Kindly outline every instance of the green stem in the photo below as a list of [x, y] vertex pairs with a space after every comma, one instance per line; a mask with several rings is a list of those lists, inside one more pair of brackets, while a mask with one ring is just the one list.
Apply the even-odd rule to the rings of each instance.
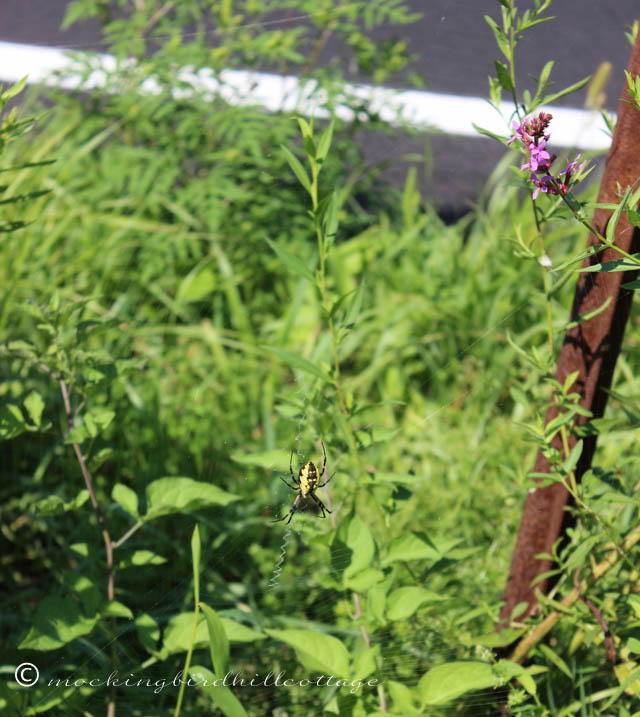
[[196, 637], [196, 632], [199, 614], [199, 602], [196, 600], [195, 608], [191, 639], [189, 643], [189, 648], [186, 656], [179, 694], [176, 706], [174, 713], [174, 717], [178, 717], [183, 699], [185, 687], [188, 677], [188, 673], [194, 645]]
[[605, 248], [610, 248], [617, 252], [621, 255], [633, 262], [640, 265], [640, 260], [635, 256], [630, 254], [620, 247], [599, 233], [591, 223], [574, 208], [565, 195], [561, 193], [559, 195], [572, 212], [577, 220], [584, 226], [603, 244]]

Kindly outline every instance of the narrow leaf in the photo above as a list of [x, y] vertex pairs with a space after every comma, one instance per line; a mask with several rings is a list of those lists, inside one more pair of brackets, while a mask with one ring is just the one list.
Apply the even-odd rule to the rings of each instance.
[[498, 60], [494, 60], [494, 64], [496, 71], [498, 79], [502, 87], [509, 93], [513, 92], [513, 85], [506, 64]]
[[286, 250], [277, 243], [265, 237], [265, 240], [285, 265], [294, 272], [313, 282], [314, 278], [313, 274], [299, 257]]
[[206, 618], [209, 634], [209, 644], [214, 674], [220, 677], [226, 675], [229, 670], [229, 642], [222, 622], [215, 611], [206, 604], [201, 603], [201, 608]]
[[298, 369], [315, 376], [326, 381], [328, 380], [326, 373], [320, 367], [296, 354], [280, 348], [262, 345], [261, 348], [274, 354], [284, 362], [293, 368]]
[[285, 145], [280, 145], [290, 166], [299, 181], [309, 194], [311, 194], [311, 184], [309, 178], [304, 169], [301, 163], [289, 149]]
[[583, 441], [579, 440], [575, 445], [567, 458], [564, 462], [563, 467], [567, 474], [571, 473], [575, 468], [582, 453], [583, 447]]
[[549, 104], [554, 102], [558, 99], [579, 90], [587, 84], [590, 80], [592, 76], [587, 76], [587, 77], [560, 91], [545, 96], [540, 100], [540, 104]]
[[327, 155], [331, 144], [334, 127], [334, 122], [332, 119], [329, 125], [322, 134], [318, 143], [316, 158], [319, 161], [323, 161]]
[[201, 542], [200, 540], [198, 524], [196, 523], [192, 536], [191, 543], [192, 561], [193, 565], [194, 583], [194, 599], [196, 603], [199, 602], [199, 582], [200, 570], [201, 548]]
[[325, 233], [329, 242], [334, 239], [337, 232], [338, 224], [338, 204], [335, 190], [331, 195], [327, 208], [325, 216]]

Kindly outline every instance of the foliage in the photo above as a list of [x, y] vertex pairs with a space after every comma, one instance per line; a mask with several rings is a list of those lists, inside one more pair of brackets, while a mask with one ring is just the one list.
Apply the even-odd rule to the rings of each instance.
[[[59, 95], [47, 121], [25, 145], [13, 130], [1, 156], [14, 170], [5, 195], [24, 199], [6, 204], [4, 224], [13, 228], [2, 245], [2, 433], [5, 449], [2, 530], [11, 547], [2, 566], [5, 663], [38, 665], [42, 680], [28, 691], [6, 680], [0, 688], [0, 704], [7, 713], [102, 712], [109, 703], [121, 714], [306, 714], [484, 714], [493, 698], [508, 699], [515, 714], [614, 714], [630, 714], [638, 613], [633, 549], [638, 503], [629, 438], [637, 420], [635, 326], [612, 389], [611, 417], [589, 429], [601, 431], [600, 462], [576, 491], [576, 523], [570, 542], [555, 553], [559, 592], [572, 590], [575, 572], [614, 546], [625, 556], [589, 579], [588, 600], [597, 603], [626, 655], [616, 675], [602, 660], [602, 629], [581, 599], [566, 607], [550, 644], [537, 643], [527, 668], [491, 653], [536, 628], [533, 619], [495, 635], [502, 587], [532, 456], [571, 422], [545, 429], [537, 422], [549, 398], [547, 383], [562, 336], [584, 234], [560, 209], [545, 216], [543, 241], [528, 198], [509, 180], [511, 156], [497, 169], [473, 214], [448, 227], [421, 201], [411, 172], [399, 198], [364, 172], [351, 125], [273, 114], [200, 96], [178, 97], [180, 67], [273, 66], [286, 73], [297, 63], [310, 75], [326, 34], [336, 32], [354, 50], [359, 66], [379, 81], [398, 68], [398, 51], [372, 53], [365, 31], [377, 23], [410, 19], [401, 3], [378, 0], [361, 6], [282, 1], [268, 9], [309, 13], [310, 32], [269, 30], [266, 2], [209, 3], [220, 42], [210, 49], [204, 39], [212, 23], [198, 2], [129, 4], [84, 0], [70, 4], [67, 21], [98, 16], [121, 63], [107, 84], [119, 92]], [[327, 446], [328, 470], [337, 472], [321, 499], [334, 512], [323, 522], [309, 504], [287, 527], [268, 523], [290, 499], [277, 475], [287, 472], [292, 447], [300, 464], [320, 456], [320, 440]], [[553, 386], [556, 399], [572, 417], [577, 409], [571, 384]], [[579, 451], [557, 457], [557, 480], [567, 479]], [[312, 75], [329, 84], [343, 76], [332, 66]], [[156, 95], [138, 91], [150, 76], [160, 85]], [[575, 195], [583, 214], [594, 189]], [[634, 212], [636, 197], [630, 191], [620, 211]]]

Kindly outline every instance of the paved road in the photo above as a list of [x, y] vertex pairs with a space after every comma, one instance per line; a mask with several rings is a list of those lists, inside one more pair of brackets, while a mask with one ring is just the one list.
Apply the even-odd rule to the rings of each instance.
[[[640, 13], [637, 0], [620, 0], [610, 3], [585, 0], [555, 0], [551, 6], [557, 20], [533, 29], [520, 43], [518, 60], [522, 69], [517, 81], [527, 83], [527, 73], [536, 74], [548, 59], [556, 60], [553, 76], [558, 89], [592, 73], [602, 61], [612, 62], [614, 70], [607, 92], [606, 107], [615, 110], [630, 49], [624, 35], [625, 29]], [[493, 72], [492, 60], [497, 56], [492, 34], [483, 19], [483, 14], [498, 15], [499, 7], [497, 0], [404, 0], [416, 11], [423, 13], [423, 19], [413, 25], [376, 31], [376, 37], [382, 40], [392, 32], [400, 33], [409, 40], [409, 49], [419, 57], [414, 69], [426, 75], [429, 90], [478, 97], [487, 96], [487, 76]], [[501, 148], [488, 139], [440, 135], [424, 135], [412, 142], [403, 138], [380, 136], [374, 140], [367, 134], [366, 150], [370, 160], [395, 159], [407, 153], [427, 153], [431, 169], [423, 173], [422, 186], [427, 196], [434, 200], [444, 215], [456, 216], [463, 212], [482, 185], [501, 153]], [[64, 47], [98, 48], [100, 31], [95, 23], [86, 23], [64, 32], [58, 31], [68, 0], [0, 0], [0, 40]], [[395, 183], [402, 184], [408, 164], [397, 163], [388, 174]], [[583, 94], [560, 101], [568, 106], [581, 107], [585, 98]], [[340, 49], [339, 45], [328, 43], [323, 59], [328, 62]], [[520, 0], [523, 7], [533, 4]], [[393, 86], [402, 86], [402, 79]]]

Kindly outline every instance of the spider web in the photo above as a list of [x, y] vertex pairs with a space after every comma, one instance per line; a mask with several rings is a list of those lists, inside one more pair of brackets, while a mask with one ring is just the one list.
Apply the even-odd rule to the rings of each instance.
[[[312, 529], [304, 521], [297, 525], [298, 511], [290, 525], [281, 530], [282, 540], [279, 549], [270, 553], [273, 569], [270, 578], [245, 584], [248, 593], [257, 604], [269, 595], [275, 596], [284, 625], [302, 627], [306, 616], [301, 615], [297, 596], [306, 590], [319, 588], [325, 576], [340, 576], [352, 559], [347, 547], [322, 546], [323, 559], [316, 564], [312, 575], [299, 574], [297, 558], [301, 551], [315, 548], [307, 539]], [[460, 654], [460, 646], [453, 646], [451, 637], [442, 625], [432, 624], [428, 613], [418, 613], [408, 621], [409, 629], [402, 645], [392, 624], [368, 637], [380, 650], [383, 668], [374, 674], [383, 684], [391, 680], [411, 686], [437, 661], [456, 659]], [[229, 598], [205, 578], [209, 574], [226, 574], [228, 565], [243, 564], [250, 537], [246, 527], [221, 545], [214, 544], [203, 552], [201, 600], [223, 614], [228, 613]], [[179, 612], [190, 610], [191, 568], [185, 564], [184, 577], [173, 585], [159, 584], [145, 593], [146, 611], [161, 626]], [[294, 452], [299, 462], [309, 459], [306, 452], [310, 440], [315, 438], [315, 426], [308, 418], [308, 381], [297, 379], [300, 384], [296, 394], [301, 399], [302, 409], [295, 421]], [[271, 688], [267, 705], [277, 704], [275, 714], [308, 714], [308, 704], [317, 704], [317, 697], [310, 689], [298, 688], [294, 703], [289, 690]], [[444, 368], [464, 355], [471, 355], [475, 347], [483, 342], [492, 341], [512, 317], [527, 305], [523, 303], [499, 316], [477, 338], [440, 368]], [[473, 386], [456, 393], [450, 401], [440, 403], [416, 422], [416, 427], [425, 428], [450, 412], [451, 407], [473, 399], [483, 386]], [[126, 653], [121, 656], [120, 673], [150, 680], [171, 679], [165, 663], [143, 665], [127, 660]], [[335, 619], [335, 597], [331, 590], [319, 591], [313, 603], [313, 625], [333, 625]], [[108, 662], [110, 643], [104, 639], [99, 646], [100, 655], [93, 654], [68, 677], [99, 677]], [[484, 713], [506, 690], [479, 691], [466, 699], [467, 713]], [[431, 4], [438, 19], [434, 29], [425, 31], [429, 40], [436, 44], [452, 9], [451, 0]], [[339, 473], [326, 490], [326, 503], [334, 511], [327, 521], [333, 528], [341, 507], [339, 496], [343, 474]], [[258, 688], [236, 689], [236, 694], [251, 715], [262, 715]], [[119, 691], [118, 714], [138, 714], [135, 689]], [[41, 662], [49, 673], [66, 677], [65, 664], [50, 653], [43, 653]], [[258, 644], [255, 664], [262, 678], [274, 668], [266, 659], [260, 659], [262, 647]], [[87, 705], [98, 714], [104, 707], [104, 694], [99, 692], [89, 699]], [[608, 8], [606, 16], [621, 34], [625, 19], [615, 15], [617, 8]], [[118, 628], [116, 640], [123, 644], [132, 639], [133, 625]], [[510, 545], [492, 546], [488, 543], [481, 548], [510, 555]], [[329, 457], [327, 467], [339, 465], [341, 455], [333, 455], [328, 445]], [[232, 664], [235, 650], [244, 655], [245, 647], [232, 645]], [[377, 427], [371, 423], [364, 423], [362, 433]], [[427, 379], [420, 386], [425, 392], [433, 379]], [[286, 675], [293, 678], [309, 677], [301, 667], [301, 675]], [[176, 694], [172, 692], [168, 702], [174, 705]], [[497, 596], [502, 589], [501, 585], [492, 587]], [[82, 43], [82, 49], [101, 46]], [[452, 71], [443, 66], [441, 77]], [[460, 34], [459, 40], [462, 44], [468, 38]], [[272, 506], [275, 516], [280, 506]], [[494, 3], [490, 3], [489, 12], [494, 11]], [[255, 675], [245, 674], [245, 679], [249, 680]], [[311, 16], [301, 16], [295, 20], [302, 20]], [[291, 447], [282, 449], [288, 455]]]

